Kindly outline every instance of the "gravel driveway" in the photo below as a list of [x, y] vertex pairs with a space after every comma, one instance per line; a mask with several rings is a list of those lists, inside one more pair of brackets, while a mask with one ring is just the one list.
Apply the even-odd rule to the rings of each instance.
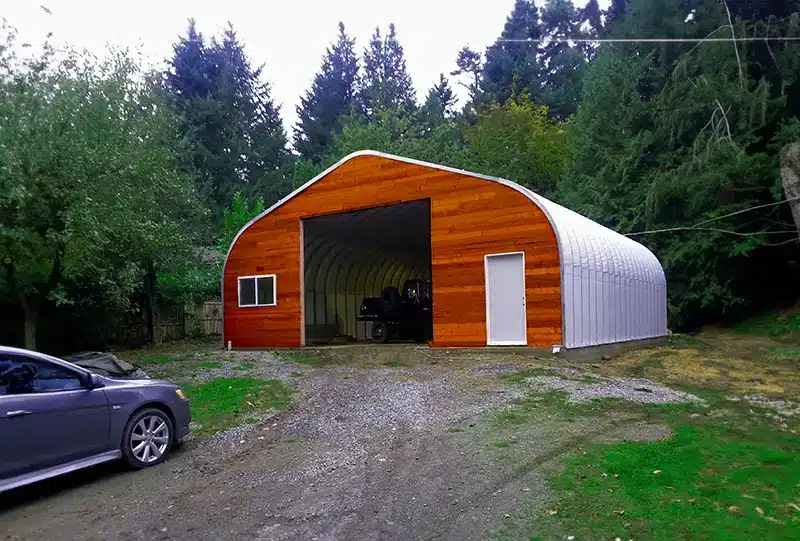
[[[566, 421], [546, 417], [513, 430], [513, 445], [501, 449], [494, 443], [509, 439], [509, 432], [491, 421], [490, 409], [502, 407], [524, 392], [524, 386], [507, 384], [497, 376], [507, 370], [490, 365], [460, 371], [440, 366], [405, 368], [336, 367], [303, 369], [304, 377], [286, 378], [301, 390], [295, 407], [259, 424], [229, 431], [209, 440], [191, 442], [160, 467], [130, 473], [113, 464], [12, 493], [0, 502], [0, 539], [30, 541], [60, 539], [111, 540], [204, 540], [237, 539], [284, 540], [485, 539], [521, 501], [546, 503], [548, 477], [560, 466], [560, 458], [589, 440], [606, 438], [635, 419], [624, 415]], [[252, 358], [261, 374], [283, 377], [297, 369], [271, 357]]]

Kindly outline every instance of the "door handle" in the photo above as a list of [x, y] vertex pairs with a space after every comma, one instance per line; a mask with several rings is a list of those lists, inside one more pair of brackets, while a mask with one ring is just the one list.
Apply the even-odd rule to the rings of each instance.
[[32, 412], [31, 411], [23, 410], [17, 410], [13, 411], [10, 411], [6, 413], [6, 417], [9, 418], [18, 417], [32, 414]]

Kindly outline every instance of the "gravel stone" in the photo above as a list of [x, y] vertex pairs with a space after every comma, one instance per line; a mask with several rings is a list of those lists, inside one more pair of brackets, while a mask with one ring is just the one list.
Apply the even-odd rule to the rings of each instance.
[[777, 399], [771, 399], [765, 396], [753, 395], [748, 395], [741, 397], [727, 397], [731, 401], [738, 401], [743, 400], [754, 405], [768, 408], [774, 410], [777, 415], [783, 417], [792, 417], [800, 415], [800, 403], [787, 400]]
[[488, 378], [518, 372], [524, 369], [523, 367], [517, 364], [499, 364], [496, 363], [492, 364], [486, 364], [473, 367], [471, 371], [472, 376], [476, 378]]
[[[535, 376], [524, 380], [535, 392], [560, 391], [566, 391], [569, 395], [568, 402], [575, 403], [583, 403], [594, 399], [607, 398], [620, 398], [639, 403], [669, 403], [700, 402], [699, 398], [691, 394], [671, 389], [649, 380], [641, 379], [596, 377], [597, 382], [580, 381], [565, 379], [555, 376]], [[590, 374], [582, 372], [584, 376]]]
[[[463, 370], [459, 367], [367, 368], [333, 362], [323, 367], [300, 366], [269, 352], [218, 353], [202, 358], [223, 363], [221, 369], [194, 368], [197, 364], [188, 361], [185, 381], [200, 382], [214, 378], [248, 376], [281, 380], [297, 390], [293, 407], [249, 424], [188, 442], [162, 465], [128, 474], [103, 466], [45, 483], [19, 495], [3, 513], [3, 534], [11, 540], [42, 541], [59, 538], [93, 541], [144, 541], [167, 538], [183, 541], [213, 541], [227, 539], [336, 541], [342, 539], [403, 541], [409, 539], [487, 539], [506, 515], [523, 505], [545, 506], [549, 477], [557, 472], [563, 456], [608, 432], [616, 431], [625, 417], [556, 419], [546, 414], [509, 432], [491, 422], [486, 413], [533, 391], [568, 390], [572, 399], [630, 395], [645, 401], [692, 399], [645, 380], [597, 379], [575, 370], [530, 379], [528, 385], [512, 384], [493, 377], [525, 368], [517, 365], [482, 364]], [[657, 429], [636, 426], [618, 437], [659, 436]], [[512, 438], [520, 444], [499, 449], [493, 443]], [[243, 361], [256, 365], [250, 370], [232, 370]], [[300, 371], [305, 377], [290, 377]]]

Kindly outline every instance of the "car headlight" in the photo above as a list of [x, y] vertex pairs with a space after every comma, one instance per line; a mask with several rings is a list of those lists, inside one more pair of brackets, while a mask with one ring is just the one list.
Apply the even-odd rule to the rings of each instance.
[[183, 400], [188, 400], [188, 399], [182, 389], [179, 388], [175, 390], [175, 393]]

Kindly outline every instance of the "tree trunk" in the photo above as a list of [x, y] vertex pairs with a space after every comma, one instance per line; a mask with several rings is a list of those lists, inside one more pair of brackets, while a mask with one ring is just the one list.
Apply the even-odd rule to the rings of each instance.
[[38, 319], [38, 304], [36, 301], [32, 301], [21, 295], [22, 304], [24, 315], [24, 348], [31, 350], [36, 350], [36, 335]]
[[784, 147], [781, 152], [780, 161], [780, 172], [782, 185], [787, 199], [794, 199], [789, 202], [794, 222], [800, 238], [800, 142], [794, 142]]
[[150, 340], [153, 344], [161, 344], [159, 318], [156, 293], [157, 291], [157, 278], [153, 263], [149, 263], [145, 279], [145, 286], [147, 309], [147, 314], [148, 332]]

